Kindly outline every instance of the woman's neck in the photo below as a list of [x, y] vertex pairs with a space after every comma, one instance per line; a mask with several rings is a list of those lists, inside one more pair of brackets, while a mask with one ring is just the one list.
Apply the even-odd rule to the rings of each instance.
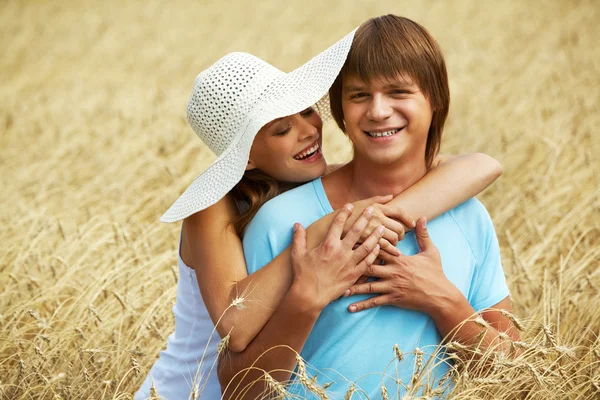
[[283, 193], [287, 191], [295, 188], [307, 182], [302, 183], [290, 182], [278, 182], [279, 186], [279, 189], [280, 193]]

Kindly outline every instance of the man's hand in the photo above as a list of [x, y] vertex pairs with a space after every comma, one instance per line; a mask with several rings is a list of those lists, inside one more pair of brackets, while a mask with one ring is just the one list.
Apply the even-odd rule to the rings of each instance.
[[365, 274], [380, 280], [353, 285], [343, 296], [348, 296], [356, 294], [381, 294], [349, 306], [349, 311], [355, 312], [383, 305], [393, 305], [403, 308], [421, 311], [431, 315], [438, 313], [441, 308], [445, 307], [458, 296], [463, 296], [460, 292], [447, 278], [443, 271], [439, 252], [429, 236], [426, 225], [426, 218], [421, 218], [417, 223], [416, 236], [420, 252], [413, 256], [399, 255], [394, 257], [382, 251], [379, 256], [385, 263], [385, 265], [372, 264]]
[[353, 204], [346, 204], [337, 214], [324, 241], [317, 247], [312, 250], [308, 251], [306, 245], [306, 232], [300, 224], [295, 224], [292, 248], [292, 255], [293, 281], [291, 290], [295, 293], [303, 294], [304, 306], [308, 310], [320, 312], [328, 304], [339, 297], [363, 275], [376, 259], [379, 254], [380, 246], [378, 242], [382, 238], [384, 231], [384, 226], [378, 226], [367, 238], [362, 244], [355, 248], [373, 215], [373, 207], [367, 207], [342, 239], [344, 227], [352, 212]]

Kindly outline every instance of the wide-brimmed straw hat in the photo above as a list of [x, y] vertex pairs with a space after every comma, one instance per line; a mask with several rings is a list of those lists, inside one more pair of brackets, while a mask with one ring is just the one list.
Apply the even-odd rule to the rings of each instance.
[[196, 77], [192, 94], [188, 103], [187, 112], [188, 121], [198, 136], [218, 157], [207, 169], [196, 178], [161, 218], [161, 222], [175, 222], [183, 219], [218, 202], [240, 181], [245, 171], [253, 141], [258, 131], [267, 123], [275, 119], [298, 113], [315, 104], [326, 95], [346, 60], [354, 35], [354, 30], [339, 41], [292, 72], [285, 73], [251, 54], [237, 52], [226, 55]]

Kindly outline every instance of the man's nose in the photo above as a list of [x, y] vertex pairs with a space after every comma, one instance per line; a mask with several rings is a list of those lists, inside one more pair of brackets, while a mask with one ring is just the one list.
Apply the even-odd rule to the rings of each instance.
[[388, 118], [392, 115], [393, 111], [391, 106], [385, 98], [384, 96], [378, 95], [376, 93], [373, 97], [371, 102], [369, 106], [367, 117], [374, 121], [382, 121]]

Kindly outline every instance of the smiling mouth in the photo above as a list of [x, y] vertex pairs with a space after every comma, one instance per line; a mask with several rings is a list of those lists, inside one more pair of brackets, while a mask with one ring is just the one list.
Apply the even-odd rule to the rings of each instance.
[[308, 159], [320, 152], [320, 146], [318, 142], [318, 141], [312, 145], [301, 152], [295, 155], [293, 158], [300, 161]]
[[385, 137], [393, 136], [394, 135], [401, 131], [404, 127], [403, 128], [399, 128], [381, 132], [372, 132], [362, 131], [369, 136], [374, 138]]

